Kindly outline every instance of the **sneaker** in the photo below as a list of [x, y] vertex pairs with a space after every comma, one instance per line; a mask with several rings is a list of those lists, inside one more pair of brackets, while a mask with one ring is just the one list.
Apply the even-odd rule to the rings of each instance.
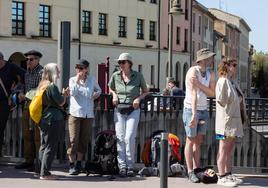
[[193, 170], [191, 173], [190, 171], [189, 175], [188, 173], [189, 179], [192, 183], [198, 183], [201, 181], [199, 179], [194, 172]]
[[55, 175], [50, 174], [52, 175], [40, 176], [39, 180], [40, 179], [41, 180], [56, 180], [59, 178]]
[[217, 184], [220, 185], [229, 187], [233, 187], [237, 186], [237, 183], [231, 179], [229, 177], [228, 179], [226, 175], [225, 177], [218, 177], [218, 179]]
[[232, 180], [238, 184], [242, 184], [243, 182], [243, 180], [232, 174], [231, 174], [226, 177]]
[[135, 175], [134, 170], [131, 168], [127, 170], [127, 176], [130, 177], [134, 177]]
[[121, 168], [123, 169], [120, 169], [119, 174], [120, 177], [126, 177], [127, 175], [127, 170], [125, 168]]
[[69, 175], [78, 175], [80, 173], [78, 169], [76, 167], [72, 166], [69, 168]]

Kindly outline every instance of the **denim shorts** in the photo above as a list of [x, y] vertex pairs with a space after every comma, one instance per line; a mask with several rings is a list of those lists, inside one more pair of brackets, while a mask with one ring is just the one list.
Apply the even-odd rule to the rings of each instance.
[[195, 137], [198, 135], [204, 135], [206, 134], [208, 118], [209, 117], [208, 112], [207, 110], [197, 110], [197, 118], [198, 122], [197, 126], [190, 128], [189, 126], [192, 116], [192, 109], [188, 108], [184, 108], [183, 113], [183, 121], [186, 134], [187, 137]]

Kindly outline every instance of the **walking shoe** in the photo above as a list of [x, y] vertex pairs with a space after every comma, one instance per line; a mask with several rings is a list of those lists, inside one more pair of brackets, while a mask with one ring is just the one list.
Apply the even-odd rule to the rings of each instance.
[[127, 176], [130, 177], [134, 177], [135, 175], [134, 170], [131, 168], [127, 170]]
[[34, 166], [34, 164], [29, 162], [26, 162], [19, 164], [14, 167], [17, 169], [26, 169]]
[[69, 169], [69, 175], [78, 175], [80, 173], [78, 169], [75, 168], [77, 167], [71, 166]]
[[218, 177], [218, 181], [217, 184], [220, 185], [229, 187], [233, 187], [237, 186], [237, 183], [231, 179], [227, 178], [227, 176], [223, 177]]
[[39, 180], [40, 179], [41, 180], [56, 180], [59, 178], [55, 175], [50, 174], [52, 175], [40, 176]]
[[238, 184], [242, 184], [243, 182], [243, 180], [232, 174], [231, 174], [227, 176], [227, 178], [232, 180]]
[[119, 170], [119, 176], [122, 177], [126, 177], [127, 175], [127, 170], [124, 168], [123, 168]]
[[195, 175], [194, 171], [188, 173], [189, 179], [192, 183], [199, 183], [200, 182], [199, 178]]

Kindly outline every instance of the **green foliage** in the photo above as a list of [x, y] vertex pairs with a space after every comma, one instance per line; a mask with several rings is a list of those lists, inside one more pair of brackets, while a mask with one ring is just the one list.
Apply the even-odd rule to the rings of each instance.
[[252, 81], [253, 85], [258, 91], [260, 95], [260, 97], [264, 97], [264, 98], [268, 97], [268, 55], [262, 52], [258, 52], [260, 53], [256, 53], [253, 57], [253, 62], [254, 62], [252, 66]]

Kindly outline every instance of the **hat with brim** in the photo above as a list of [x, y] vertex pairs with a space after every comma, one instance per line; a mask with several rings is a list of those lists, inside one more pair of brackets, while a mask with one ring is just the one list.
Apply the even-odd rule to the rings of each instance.
[[197, 51], [197, 57], [196, 62], [198, 63], [200, 61], [207, 59], [216, 55], [216, 54], [212, 52], [207, 48], [202, 48], [204, 49], [199, 49], [201, 50]]
[[81, 59], [77, 61], [79, 62], [76, 63], [76, 66], [87, 67], [88, 67], [90, 63], [86, 60], [85, 59]]
[[129, 53], [121, 53], [118, 59], [115, 59], [116, 62], [123, 61], [127, 61], [131, 63], [132, 65], [132, 58]]
[[42, 53], [41, 53], [38, 51], [35, 50], [31, 50], [27, 52], [23, 55], [27, 56], [30, 55], [36, 56], [40, 58], [42, 57]]

